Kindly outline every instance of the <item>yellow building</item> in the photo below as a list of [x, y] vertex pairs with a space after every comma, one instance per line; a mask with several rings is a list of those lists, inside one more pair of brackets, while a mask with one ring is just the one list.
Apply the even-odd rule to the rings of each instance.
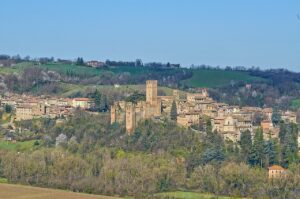
[[276, 179], [282, 177], [286, 175], [286, 169], [283, 168], [283, 167], [276, 165], [274, 165], [268, 168], [269, 172], [268, 171], [269, 177], [269, 179]]
[[92, 101], [88, 98], [73, 98], [72, 101], [72, 106], [76, 108], [89, 109], [91, 107], [91, 103]]

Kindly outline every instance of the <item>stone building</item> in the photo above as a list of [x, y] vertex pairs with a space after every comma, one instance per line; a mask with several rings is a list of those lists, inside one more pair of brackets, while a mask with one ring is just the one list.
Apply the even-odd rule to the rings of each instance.
[[78, 108], [77, 107], [84, 109], [88, 109], [90, 108], [92, 103], [91, 99], [87, 98], [73, 98], [71, 104], [72, 102], [72, 107]]
[[157, 80], [146, 80], [146, 101], [139, 101], [135, 104], [130, 102], [120, 101], [114, 103], [111, 107], [111, 123], [125, 123], [127, 133], [132, 133], [136, 127], [139, 121], [145, 119], [149, 119], [155, 117], [160, 117], [162, 116], [169, 117], [173, 100], [179, 107], [179, 102], [180, 98], [178, 90], [173, 90], [173, 95], [169, 96], [158, 96], [158, 84]]

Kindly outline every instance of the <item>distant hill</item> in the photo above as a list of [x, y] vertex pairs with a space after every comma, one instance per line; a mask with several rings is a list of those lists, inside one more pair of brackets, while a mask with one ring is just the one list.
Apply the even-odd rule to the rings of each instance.
[[192, 73], [193, 73], [192, 77], [182, 81], [182, 83], [189, 87], [205, 87], [210, 88], [224, 86], [228, 85], [234, 81], [236, 82], [239, 81], [243, 81], [247, 83], [250, 83], [256, 80], [261, 80], [264, 78], [260, 78], [255, 76], [250, 75], [250, 73], [245, 71], [229, 71], [217, 69], [207, 70], [209, 69], [192, 69]]

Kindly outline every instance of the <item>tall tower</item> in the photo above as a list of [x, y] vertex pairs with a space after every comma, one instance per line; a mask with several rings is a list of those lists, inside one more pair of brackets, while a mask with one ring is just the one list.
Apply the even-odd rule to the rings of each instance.
[[147, 80], [146, 83], [146, 102], [152, 104], [150, 105], [157, 104], [157, 80]]
[[134, 104], [133, 104], [130, 102], [129, 101], [126, 105], [126, 130], [128, 134], [134, 133], [133, 132], [135, 128], [136, 121], [135, 108]]
[[112, 105], [111, 108], [111, 124], [115, 123], [116, 121], [116, 110], [115, 105]]

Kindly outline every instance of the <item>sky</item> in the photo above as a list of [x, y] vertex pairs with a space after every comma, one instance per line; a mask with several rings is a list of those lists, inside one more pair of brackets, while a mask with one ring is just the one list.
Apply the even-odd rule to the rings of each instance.
[[4, 0], [0, 0], [0, 54], [5, 54], [38, 57], [50, 57], [72, 59], [80, 56], [87, 60], [95, 59], [105, 61], [105, 59], [130, 61], [139, 58], [146, 62], [166, 62], [179, 63], [183, 66], [198, 65], [203, 64], [222, 67], [229, 66], [258, 66], [262, 68], [287, 68], [294, 71], [300, 71], [300, 21], [297, 17], [300, 13], [300, 0], [294, 0], [143, 0]]

